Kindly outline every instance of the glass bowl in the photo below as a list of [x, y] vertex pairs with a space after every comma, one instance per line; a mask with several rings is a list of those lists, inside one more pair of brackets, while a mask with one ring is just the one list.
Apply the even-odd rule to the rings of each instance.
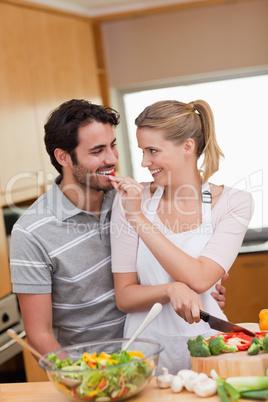
[[[129, 348], [127, 352], [133, 352], [134, 359], [125, 363], [106, 366], [99, 368], [93, 368], [87, 360], [86, 367], [78, 366], [70, 366], [60, 369], [47, 366], [43, 361], [39, 360], [39, 366], [45, 370], [49, 379], [56, 387], [60, 391], [73, 400], [89, 400], [98, 402], [119, 401], [127, 399], [141, 391], [148, 383], [153, 376], [157, 365], [159, 354], [163, 349], [162, 345], [152, 340], [138, 338]], [[74, 363], [78, 360], [82, 358], [84, 353], [87, 353], [84, 359], [89, 359], [95, 352], [98, 356], [103, 352], [110, 355], [121, 351], [129, 339], [124, 338], [88, 342], [70, 346], [54, 351], [55, 357], [64, 360], [69, 357]], [[78, 385], [69, 384], [67, 379], [74, 379], [78, 380]], [[47, 358], [51, 354], [47, 354], [43, 357]]]

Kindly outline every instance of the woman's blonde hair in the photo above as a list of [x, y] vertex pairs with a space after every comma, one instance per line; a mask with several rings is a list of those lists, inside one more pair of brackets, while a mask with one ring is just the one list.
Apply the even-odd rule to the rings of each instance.
[[136, 118], [135, 123], [138, 129], [145, 127], [159, 130], [163, 130], [165, 139], [171, 141], [180, 145], [185, 142], [188, 138], [192, 138], [195, 142], [197, 159], [204, 153], [204, 158], [200, 168], [202, 172], [204, 183], [219, 169], [220, 157], [225, 157], [219, 146], [216, 139], [214, 119], [213, 113], [208, 103], [203, 100], [197, 100], [189, 103], [185, 103], [172, 100], [167, 101], [159, 101], [145, 108], [143, 112]]

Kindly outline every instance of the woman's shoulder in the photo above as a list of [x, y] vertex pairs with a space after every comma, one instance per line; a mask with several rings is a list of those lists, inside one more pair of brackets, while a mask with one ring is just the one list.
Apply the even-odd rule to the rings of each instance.
[[236, 211], [240, 210], [242, 214], [251, 217], [253, 213], [254, 209], [254, 201], [251, 193], [247, 191], [223, 185], [223, 189], [215, 205], [214, 212], [219, 211], [224, 212]]
[[223, 194], [223, 196], [238, 202], [243, 200], [248, 202], [252, 202], [253, 198], [251, 193], [248, 191], [235, 188], [224, 185]]

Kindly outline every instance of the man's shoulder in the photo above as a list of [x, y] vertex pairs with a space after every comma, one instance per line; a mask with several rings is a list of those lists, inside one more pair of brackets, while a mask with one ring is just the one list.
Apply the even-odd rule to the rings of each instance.
[[56, 219], [51, 211], [47, 202], [47, 193], [45, 193], [39, 197], [33, 204], [26, 209], [17, 221], [14, 227], [19, 226], [25, 229], [26, 229], [31, 225], [36, 223], [41, 220], [46, 219], [53, 219], [53, 217]]

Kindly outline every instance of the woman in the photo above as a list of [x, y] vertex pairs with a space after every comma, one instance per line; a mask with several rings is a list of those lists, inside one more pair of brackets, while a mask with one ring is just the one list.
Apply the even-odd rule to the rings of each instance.
[[[186, 343], [189, 338], [201, 334], [206, 338], [214, 333], [206, 323], [200, 320], [200, 308], [220, 318], [227, 319], [211, 293], [216, 291], [215, 286], [232, 265], [237, 255], [252, 215], [252, 198], [249, 193], [232, 189], [223, 185], [219, 186], [208, 183], [208, 179], [218, 170], [220, 158], [223, 154], [217, 143], [216, 139], [213, 114], [210, 107], [205, 101], [199, 100], [187, 104], [175, 101], [161, 101], [147, 107], [136, 119], [138, 145], [143, 151], [142, 166], [150, 169], [154, 182], [140, 184], [129, 178], [111, 177], [112, 183], [119, 193], [115, 200], [112, 216], [111, 240], [112, 250], [112, 268], [114, 275], [116, 301], [120, 310], [128, 313], [124, 333], [127, 338], [133, 334], [151, 306], [156, 302], [164, 304], [162, 312], [143, 333], [143, 337], [153, 338], [164, 344], [165, 348], [161, 354], [158, 367], [168, 367], [171, 373], [176, 373], [180, 368], [190, 368], [190, 358]], [[202, 171], [198, 169], [197, 163], [201, 155], [203, 156]]]

